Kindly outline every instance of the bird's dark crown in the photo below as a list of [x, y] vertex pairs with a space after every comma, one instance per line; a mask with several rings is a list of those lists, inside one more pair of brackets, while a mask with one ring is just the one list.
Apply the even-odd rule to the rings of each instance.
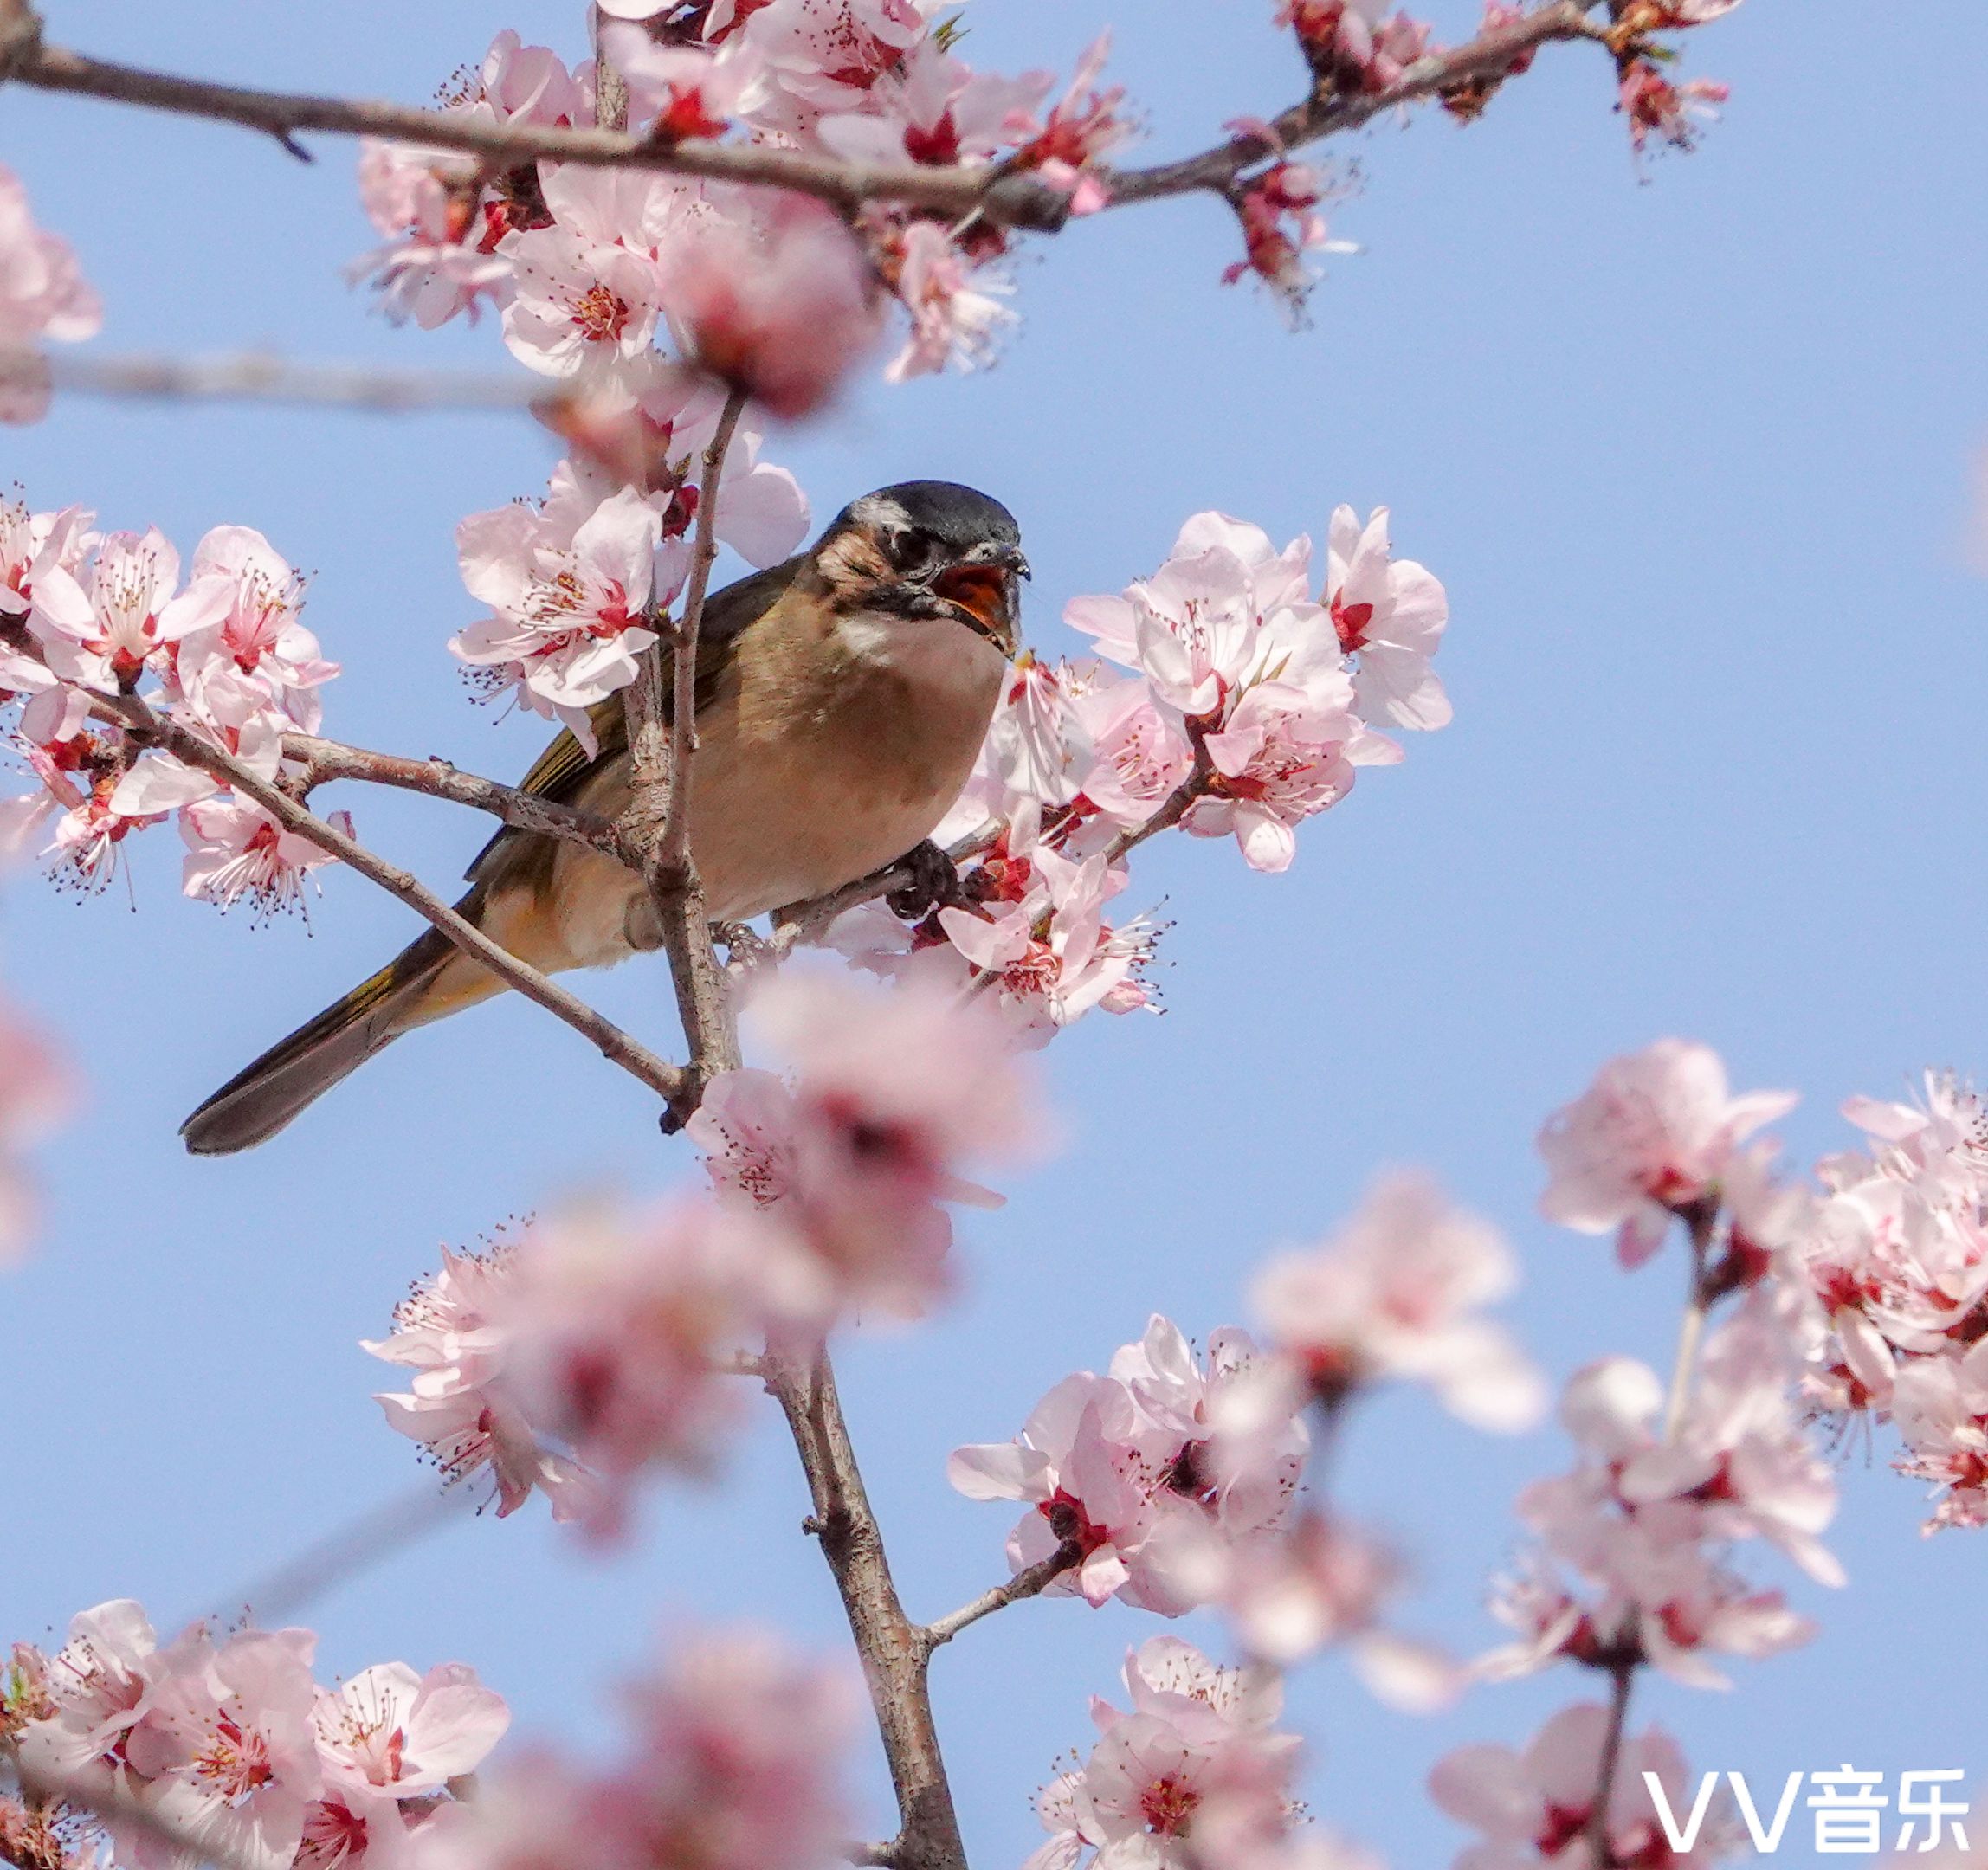
[[920, 480], [890, 486], [852, 501], [829, 527], [827, 538], [852, 528], [882, 534], [909, 533], [962, 556], [976, 545], [1019, 546], [1018, 524], [1005, 506], [973, 488], [947, 481]]
[[970, 487], [943, 481], [914, 481], [887, 487], [852, 501], [831, 524], [815, 549], [814, 565], [836, 608], [961, 623], [1011, 657], [1018, 645], [1018, 606], [1014, 581], [1030, 575], [1014, 517], [1003, 505]]

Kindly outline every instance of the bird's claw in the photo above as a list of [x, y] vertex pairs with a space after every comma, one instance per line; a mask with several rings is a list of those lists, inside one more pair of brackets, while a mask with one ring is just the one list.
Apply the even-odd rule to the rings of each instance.
[[907, 885], [886, 896], [885, 902], [893, 913], [907, 921], [920, 921], [935, 908], [964, 902], [957, 866], [950, 855], [929, 838], [913, 848], [900, 862], [912, 874]]

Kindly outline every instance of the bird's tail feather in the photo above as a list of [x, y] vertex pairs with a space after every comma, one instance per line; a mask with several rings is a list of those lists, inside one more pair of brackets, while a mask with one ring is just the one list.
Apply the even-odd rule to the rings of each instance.
[[[262, 1142], [403, 1031], [433, 1016], [424, 1003], [458, 951], [440, 932], [430, 929], [382, 970], [254, 1061], [200, 1106], [184, 1122], [180, 1132], [190, 1151], [205, 1156], [233, 1153]], [[498, 983], [476, 968], [493, 992]]]

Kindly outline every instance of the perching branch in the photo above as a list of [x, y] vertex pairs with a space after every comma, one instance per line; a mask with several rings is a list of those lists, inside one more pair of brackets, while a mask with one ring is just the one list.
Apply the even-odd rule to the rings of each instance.
[[578, 844], [625, 861], [623, 842], [615, 823], [599, 815], [562, 804], [522, 790], [462, 771], [441, 758], [416, 759], [378, 752], [303, 733], [286, 733], [282, 748], [287, 759], [300, 764], [301, 771], [284, 783], [302, 802], [320, 785], [340, 779], [351, 779], [418, 792], [488, 812], [509, 826]]
[[1079, 1563], [1083, 1552], [1075, 1540], [1065, 1540], [1048, 1557], [958, 1609], [925, 1626], [921, 1633], [927, 1652], [946, 1642], [971, 1624], [1017, 1602], [1038, 1595], [1054, 1580]]
[[731, 390], [703, 459], [694, 540], [681, 620], [668, 629], [672, 679], [669, 715], [664, 715], [661, 645], [646, 652], [637, 678], [624, 693], [633, 773], [632, 796], [622, 822], [629, 851], [637, 859], [657, 915], [689, 1050], [688, 1071], [671, 1112], [680, 1124], [694, 1112], [712, 1074], [739, 1065], [725, 977], [713, 946], [708, 913], [690, 845], [692, 776], [697, 745], [695, 711], [698, 650], [707, 590], [717, 546], [715, 519], [725, 459], [746, 402], [743, 390]]
[[681, 1097], [686, 1080], [684, 1071], [656, 1057], [612, 1022], [537, 970], [513, 955], [426, 888], [413, 874], [391, 865], [314, 814], [219, 748], [131, 695], [98, 697], [142, 743], [161, 748], [255, 801], [282, 826], [337, 858], [403, 900], [458, 946], [512, 987], [583, 1034], [608, 1059], [636, 1076], [668, 1101]]
[[[241, 125], [268, 133], [294, 154], [307, 154], [294, 139], [300, 132], [381, 137], [480, 157], [494, 169], [544, 161], [655, 171], [795, 190], [853, 212], [869, 201], [892, 202], [958, 219], [971, 215], [1017, 229], [1056, 232], [1068, 218], [1068, 197], [1030, 171], [997, 165], [887, 164], [835, 160], [764, 145], [700, 139], [661, 142], [614, 129], [490, 124], [460, 115], [399, 105], [231, 86], [136, 68], [42, 43], [36, 16], [19, 0], [0, 3], [0, 74], [22, 84]], [[1527, 55], [1553, 41], [1604, 38], [1587, 17], [1597, 0], [1553, 0], [1532, 14], [1413, 64], [1396, 84], [1378, 91], [1350, 94], [1323, 86], [1269, 121], [1266, 133], [1245, 132], [1182, 160], [1144, 167], [1100, 170], [1097, 177], [1115, 207], [1204, 191], [1231, 198], [1246, 171], [1328, 137], [1357, 128], [1393, 108], [1501, 78]]]

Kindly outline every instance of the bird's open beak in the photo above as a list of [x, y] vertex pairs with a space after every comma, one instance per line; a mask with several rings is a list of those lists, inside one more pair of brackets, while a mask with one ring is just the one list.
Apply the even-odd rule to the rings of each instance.
[[933, 590], [947, 603], [958, 620], [986, 639], [1011, 660], [1020, 645], [1019, 581], [1031, 576], [1026, 558], [1015, 547], [1003, 547], [987, 558], [949, 567], [934, 581]]

